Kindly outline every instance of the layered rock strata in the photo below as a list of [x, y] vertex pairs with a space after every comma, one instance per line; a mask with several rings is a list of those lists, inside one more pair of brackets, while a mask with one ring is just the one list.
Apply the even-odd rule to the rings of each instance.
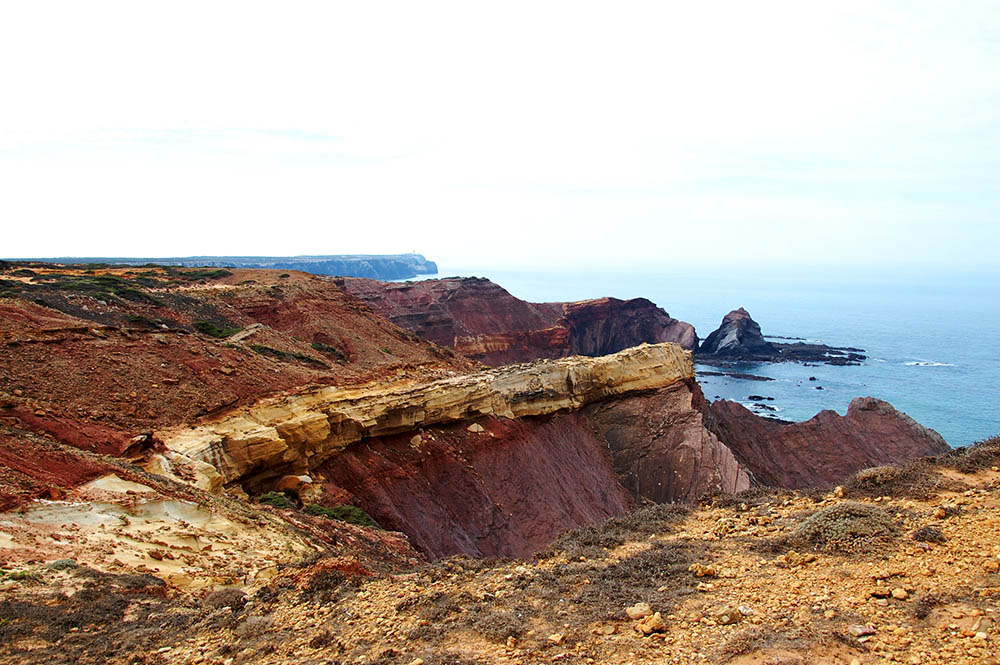
[[406, 433], [369, 439], [348, 448], [316, 469], [327, 500], [361, 506], [385, 528], [404, 531], [416, 548], [432, 559], [455, 554], [492, 557], [529, 555], [542, 548], [563, 530], [626, 514], [635, 505], [617, 479], [603, 441], [593, 433], [587, 418], [579, 410], [516, 420], [492, 417], [424, 429], [417, 435]]
[[596, 358], [576, 357], [511, 366], [433, 381], [402, 380], [394, 384], [375, 383], [349, 387], [328, 387], [262, 400], [251, 406], [232, 409], [188, 427], [177, 427], [156, 432], [168, 449], [150, 464], [157, 472], [196, 478], [197, 485], [210, 490], [236, 482], [255, 490], [268, 480], [291, 473], [305, 473], [362, 439], [389, 435], [486, 416], [513, 418], [544, 415], [563, 409], [577, 409], [594, 402], [621, 395], [658, 389], [693, 377], [692, 355], [673, 343], [635, 347], [613, 355]]
[[706, 414], [707, 424], [726, 444], [743, 466], [749, 470], [759, 484], [798, 489], [833, 484], [862, 469], [945, 452], [950, 448], [938, 433], [921, 425], [886, 402], [869, 397], [852, 399], [845, 417], [827, 409], [806, 422], [789, 423], [756, 416], [740, 404], [723, 400], [712, 403]]
[[417, 548], [432, 558], [459, 553], [474, 556], [524, 556], [542, 548], [564, 529], [589, 524], [627, 512], [632, 506], [648, 502], [692, 501], [709, 492], [736, 492], [749, 488], [751, 478], [724, 444], [705, 428], [700, 411], [695, 406], [701, 398], [695, 382], [686, 379], [663, 388], [595, 402], [575, 411], [518, 419], [489, 417], [390, 436], [370, 438], [351, 446], [315, 470], [328, 501], [360, 505], [384, 527], [405, 531]]
[[337, 280], [344, 290], [367, 302], [375, 312], [430, 341], [453, 348], [463, 355], [493, 366], [538, 359], [580, 355], [597, 356], [612, 353], [643, 343], [674, 342], [691, 351], [697, 346], [697, 337], [691, 325], [673, 318], [649, 300], [641, 298], [624, 301], [613, 297], [567, 303], [531, 303], [519, 299], [488, 279], [471, 277], [401, 283], [388, 283], [362, 279]]
[[705, 427], [701, 406], [703, 397], [696, 381], [688, 380], [646, 395], [627, 396], [621, 399], [590, 405], [583, 410], [592, 428], [609, 449], [617, 476], [634, 499], [661, 502], [690, 502], [710, 492], [733, 493], [749, 489], [752, 477], [732, 453], [726, 443]]

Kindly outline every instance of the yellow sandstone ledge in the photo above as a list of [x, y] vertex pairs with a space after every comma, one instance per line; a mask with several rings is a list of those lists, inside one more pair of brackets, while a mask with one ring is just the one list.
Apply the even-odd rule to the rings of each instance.
[[216, 492], [224, 485], [251, 477], [270, 477], [306, 473], [359, 440], [485, 416], [513, 418], [548, 414], [563, 409], [576, 409], [593, 402], [638, 391], [658, 389], [694, 376], [691, 353], [672, 343], [645, 344], [603, 357], [571, 357], [514, 365], [432, 381], [412, 381], [389, 385], [373, 383], [349, 387], [324, 387], [304, 393], [267, 398], [251, 406], [236, 408], [189, 425], [156, 432], [169, 451], [152, 459], [147, 470], [171, 476]]

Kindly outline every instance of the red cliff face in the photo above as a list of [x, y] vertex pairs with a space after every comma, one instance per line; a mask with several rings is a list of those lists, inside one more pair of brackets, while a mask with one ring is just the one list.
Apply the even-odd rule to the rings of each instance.
[[659, 390], [594, 403], [578, 411], [520, 419], [485, 418], [393, 436], [369, 438], [351, 446], [313, 472], [322, 480], [327, 502], [359, 505], [383, 526], [406, 532], [414, 546], [433, 559], [458, 553], [476, 556], [526, 556], [547, 545], [560, 531], [620, 515], [639, 502], [693, 501], [709, 491], [737, 492], [750, 488], [750, 477], [723, 443], [705, 428], [698, 406], [701, 396], [694, 381], [686, 381]]
[[316, 471], [324, 479], [324, 490], [329, 498], [361, 506], [384, 527], [405, 532], [416, 547], [433, 559], [458, 553], [475, 556], [526, 556], [545, 546], [560, 531], [624, 514], [632, 505], [628, 495], [620, 486], [601, 442], [596, 439], [579, 413], [565, 413], [552, 416], [519, 420], [488, 418], [446, 427], [425, 429], [420, 433], [368, 439], [351, 447]]
[[614, 468], [621, 482], [635, 499], [659, 502], [678, 502], [695, 501], [704, 494], [716, 491], [732, 493], [750, 489], [750, 477], [725, 444], [706, 428], [699, 405], [703, 398], [697, 384], [691, 380], [648, 394], [629, 397], [588, 406], [584, 410], [593, 429], [611, 452]]
[[520, 300], [489, 280], [480, 278], [448, 278], [400, 284], [358, 279], [344, 279], [340, 282], [345, 290], [367, 302], [375, 312], [431, 341], [452, 347], [461, 354], [492, 366], [572, 355], [603, 356], [642, 343], [674, 342], [689, 350], [697, 346], [697, 338], [691, 325], [674, 319], [650, 301], [642, 298], [625, 301], [607, 298], [569, 303], [530, 303]]
[[871, 398], [856, 398], [850, 403], [846, 417], [831, 411], [822, 411], [810, 420], [799, 423], [776, 422], [753, 414], [743, 406], [730, 401], [716, 401], [707, 408], [707, 420], [710, 428], [724, 441], [759, 484], [791, 488], [803, 488], [833, 484], [864, 468], [942, 453], [948, 450], [947, 444], [937, 433], [920, 425], [884, 401]]

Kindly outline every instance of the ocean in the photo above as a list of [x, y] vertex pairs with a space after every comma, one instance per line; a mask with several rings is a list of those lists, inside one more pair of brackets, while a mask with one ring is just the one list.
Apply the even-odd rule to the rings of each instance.
[[[608, 296], [621, 298], [648, 297], [672, 316], [693, 324], [702, 339], [719, 326], [725, 313], [742, 305], [760, 325], [765, 336], [797, 337], [834, 346], [860, 347], [870, 357], [860, 366], [803, 365], [796, 363], [747, 363], [734, 369], [743, 373], [769, 377], [773, 381], [757, 381], [701, 374], [698, 378], [708, 399], [730, 399], [744, 404], [757, 413], [794, 421], [806, 420], [825, 408], [844, 414], [852, 397], [870, 396], [886, 400], [922, 424], [939, 432], [951, 446], [964, 446], [1000, 433], [1000, 275], [935, 275], [904, 277], [886, 272], [881, 275], [719, 271], [648, 271], [575, 269], [544, 271], [479, 269], [444, 264], [436, 277], [467, 276], [487, 277], [521, 299], [534, 302], [569, 301]], [[749, 400], [750, 395], [770, 397], [774, 400]], [[696, 366], [696, 370], [717, 371], [714, 367]], [[773, 411], [754, 406], [754, 402], [768, 405]]]

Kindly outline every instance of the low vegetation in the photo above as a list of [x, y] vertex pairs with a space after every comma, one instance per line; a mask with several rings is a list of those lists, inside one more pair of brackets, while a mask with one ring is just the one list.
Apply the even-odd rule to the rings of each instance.
[[322, 368], [329, 369], [327, 364], [311, 356], [295, 352], [279, 350], [271, 347], [259, 344], [251, 344], [248, 348], [259, 354], [285, 361], [299, 361], [314, 366]]
[[243, 328], [235, 327], [227, 327], [205, 320], [193, 321], [192, 325], [197, 331], [215, 338], [227, 338], [240, 332]]
[[361, 509], [355, 506], [349, 505], [340, 505], [329, 507], [316, 504], [310, 504], [303, 507], [303, 512], [309, 515], [325, 517], [331, 519], [366, 527], [377, 528], [381, 528], [374, 519]]
[[822, 509], [804, 520], [794, 533], [793, 538], [816, 548], [828, 551], [843, 552], [859, 552], [872, 549], [875, 545], [894, 538], [899, 530], [890, 514], [881, 508], [867, 504], [852, 502], [845, 502]]

